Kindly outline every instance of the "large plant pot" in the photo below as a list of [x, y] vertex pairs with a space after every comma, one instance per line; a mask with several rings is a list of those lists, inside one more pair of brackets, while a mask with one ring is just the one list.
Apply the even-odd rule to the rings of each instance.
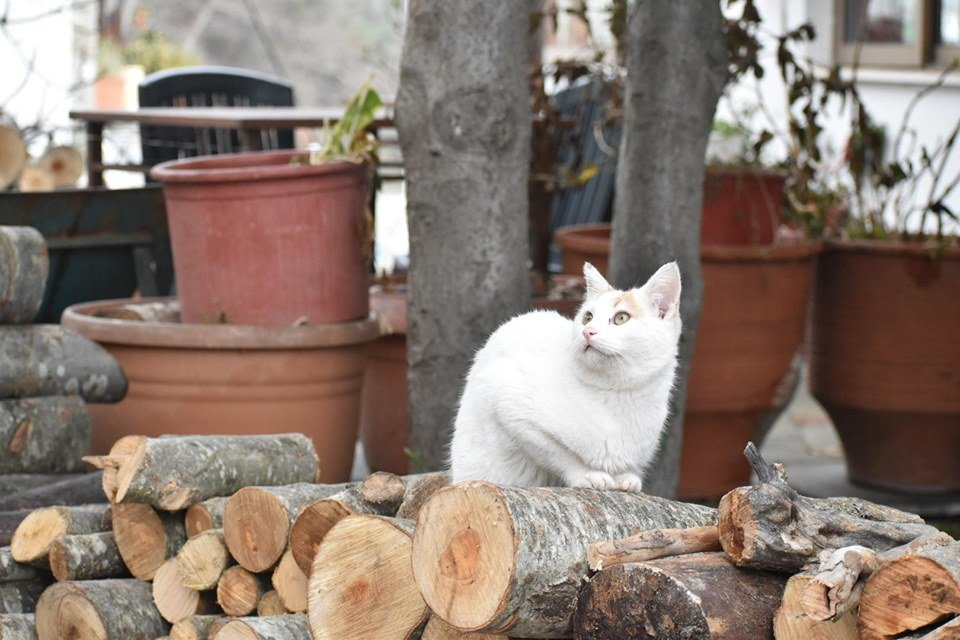
[[368, 270], [364, 255], [368, 239], [364, 233], [369, 171], [368, 165], [344, 161], [315, 165], [303, 164], [305, 153], [282, 151], [213, 156], [167, 162], [154, 167], [150, 175], [163, 182], [181, 310], [185, 323], [273, 324], [280, 325], [303, 321], [316, 324], [364, 319], [368, 312]]
[[707, 167], [704, 186], [701, 232], [701, 242], [705, 245], [768, 245], [773, 243], [782, 220], [785, 174], [767, 170], [718, 167]]
[[934, 258], [929, 248], [911, 244], [869, 241], [829, 242], [818, 264], [812, 311], [810, 350], [810, 383], [813, 394], [827, 411], [843, 442], [850, 481], [906, 492], [950, 492], [960, 490], [960, 282], [960, 248], [955, 247]]
[[121, 364], [129, 381], [128, 395], [117, 405], [90, 405], [94, 426], [93, 449], [104, 454], [115, 440], [127, 434], [249, 434], [301, 432], [311, 437], [321, 455], [321, 482], [340, 482], [349, 480], [359, 422], [360, 396], [366, 358], [366, 345], [378, 335], [375, 318], [344, 323], [293, 327], [221, 326], [97, 318], [130, 300], [94, 302], [71, 306], [64, 313], [61, 323], [102, 344]]

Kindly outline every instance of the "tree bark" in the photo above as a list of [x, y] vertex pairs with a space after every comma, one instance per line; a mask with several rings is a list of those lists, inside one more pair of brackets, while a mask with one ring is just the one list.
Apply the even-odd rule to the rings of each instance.
[[36, 640], [35, 621], [35, 616], [31, 613], [29, 614], [6, 614], [0, 615], [0, 640]]
[[127, 568], [134, 577], [143, 580], [152, 580], [158, 568], [168, 559], [175, 556], [186, 540], [182, 513], [173, 513], [159, 512], [146, 504], [134, 504], [113, 505], [113, 532], [117, 546]]
[[19, 582], [40, 580], [44, 578], [44, 573], [33, 566], [19, 563], [14, 559], [10, 551], [9, 547], [0, 547], [0, 584], [11, 582]]
[[171, 623], [175, 623], [197, 615], [212, 613], [215, 609], [212, 592], [201, 592], [184, 586], [176, 559], [172, 558], [165, 562], [157, 569], [152, 584], [152, 598], [157, 609], [165, 620]]
[[276, 590], [270, 590], [263, 594], [257, 604], [256, 611], [257, 615], [263, 617], [267, 616], [284, 615], [291, 612], [283, 605], [281, 597]]
[[204, 531], [212, 529], [222, 529], [223, 524], [223, 512], [229, 497], [215, 497], [187, 507], [184, 518], [187, 537], [193, 537]]
[[77, 478], [87, 474], [79, 473], [64, 474], [60, 473], [46, 474], [34, 473], [27, 473], [23, 474], [6, 474], [0, 475], [0, 494], [8, 497], [12, 497], [18, 493], [38, 489], [51, 484]]
[[622, 638], [660, 640], [761, 640], [772, 637], [772, 619], [781, 599], [787, 576], [739, 569], [721, 553], [707, 553], [665, 558], [648, 562], [618, 565], [600, 572], [583, 588], [576, 616], [576, 638], [587, 640], [610, 640]]
[[145, 503], [169, 511], [180, 510], [208, 498], [231, 495], [247, 486], [275, 486], [316, 481], [319, 473], [319, 461], [311, 440], [302, 433], [259, 436], [188, 436], [151, 439], [143, 443], [124, 463], [118, 474], [116, 501]]
[[395, 517], [417, 521], [421, 507], [435, 492], [452, 484], [450, 472], [434, 472], [409, 477], [403, 500], [396, 513]]
[[414, 580], [411, 565], [413, 522], [376, 516], [360, 515], [348, 517], [337, 524], [324, 539], [317, 551], [309, 581], [309, 625], [314, 640], [337, 640], [348, 637], [357, 640], [404, 640], [415, 636], [426, 621], [429, 612]]
[[150, 584], [139, 580], [109, 580], [57, 582], [44, 593], [37, 605], [36, 616], [38, 640], [58, 640], [62, 638], [83, 638], [87, 640], [152, 640], [166, 634], [169, 628], [153, 604]]
[[34, 612], [38, 599], [50, 582], [49, 578], [25, 582], [14, 582], [0, 584], [0, 614], [21, 614]]
[[310, 637], [305, 613], [285, 615], [268, 617], [255, 617], [232, 620], [223, 627], [216, 636], [217, 640], [302, 640]]
[[701, 308], [703, 287], [699, 253], [704, 157], [716, 105], [727, 79], [727, 55], [722, 14], [718, 3], [657, 2], [653, 0], [639, 0], [630, 7], [627, 31], [625, 111], [623, 136], [618, 159], [610, 261], [611, 283], [623, 289], [644, 281], [663, 264], [675, 260], [679, 263], [683, 282], [680, 308], [683, 324], [677, 380], [659, 456], [647, 472], [643, 488], [654, 495], [676, 495], [687, 379]]
[[42, 304], [48, 275], [49, 263], [47, 248], [42, 234], [34, 228], [26, 226], [0, 226], [0, 289], [0, 324], [28, 323], [36, 316]]
[[51, 396], [42, 398], [31, 398], [0, 401], [0, 474], [15, 473], [61, 473], [82, 471], [84, 467], [81, 457], [89, 453], [92, 425], [88, 410], [83, 400], [76, 396], [66, 397]]
[[127, 577], [128, 571], [121, 557], [112, 532], [95, 533], [63, 536], [52, 544], [49, 554], [49, 563], [52, 574], [58, 580], [90, 580]]
[[526, 62], [528, 21], [527, 5], [509, 0], [450, 0], [440, 3], [411, 0], [402, 56], [396, 115], [407, 181], [411, 263], [410, 268], [408, 348], [411, 433], [410, 447], [417, 461], [430, 471], [444, 467], [461, 386], [476, 351], [501, 322], [530, 308], [530, 289], [527, 271], [527, 185], [531, 132]]
[[298, 613], [307, 612], [307, 576], [297, 564], [289, 548], [283, 555], [271, 577], [271, 583], [279, 596], [284, 608], [288, 611]]
[[187, 539], [177, 554], [176, 559], [183, 585], [188, 588], [199, 591], [209, 590], [215, 588], [222, 574], [233, 562], [227, 548], [222, 529], [209, 529]]
[[18, 562], [29, 563], [45, 558], [48, 554], [51, 546], [56, 540], [66, 535], [94, 533], [110, 530], [112, 515], [110, 505], [56, 506], [35, 510], [21, 522], [14, 534], [10, 547], [13, 558]]
[[779, 608], [775, 614], [773, 624], [774, 636], [776, 640], [858, 640], [855, 611], [849, 611], [841, 615], [834, 621], [817, 620], [811, 617], [805, 612], [802, 600], [805, 591], [815, 578], [812, 572], [796, 574], [788, 580]]
[[69, 329], [56, 325], [0, 326], [0, 399], [23, 397], [78, 394], [88, 402], [117, 402], [124, 397], [127, 387], [125, 375], [116, 360], [102, 347]]
[[528, 489], [496, 486], [481, 482], [465, 482], [437, 492], [424, 504], [414, 542], [413, 571], [424, 598], [434, 613], [457, 628], [535, 638], [569, 638], [579, 589], [589, 573], [586, 548], [590, 541], [621, 538], [641, 530], [657, 528], [682, 528], [712, 524], [717, 514], [713, 509], [635, 493], [565, 488]]
[[595, 571], [618, 564], [647, 561], [659, 558], [701, 552], [720, 551], [719, 532], [715, 525], [685, 529], [656, 529], [644, 531], [632, 536], [617, 540], [594, 543], [589, 546], [587, 553], [590, 568]]
[[218, 615], [198, 615], [186, 619], [173, 624], [170, 633], [170, 640], [208, 640], [208, 638], [213, 638], [214, 632], [227, 623], [230, 620], [224, 616]]
[[216, 593], [217, 602], [228, 616], [246, 616], [255, 611], [257, 604], [261, 598], [269, 589], [269, 576], [265, 574], [254, 574], [239, 566], [234, 566], [224, 572], [217, 586]]
[[[39, 477], [46, 479], [53, 478], [57, 480], [10, 494], [0, 499], [0, 511], [28, 508], [36, 509], [51, 506], [74, 506], [107, 502], [101, 487], [102, 477], [101, 472], [80, 474], [59, 474], [50, 476], [44, 475]], [[26, 476], [25, 486], [31, 482], [32, 478]], [[17, 474], [17, 478], [25, 478], [24, 475]]]

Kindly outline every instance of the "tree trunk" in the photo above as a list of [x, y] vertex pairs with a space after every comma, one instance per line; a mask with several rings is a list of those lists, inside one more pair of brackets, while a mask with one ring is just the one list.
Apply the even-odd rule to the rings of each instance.
[[434, 472], [409, 477], [403, 501], [396, 513], [396, 517], [403, 519], [417, 520], [422, 506], [435, 492], [452, 484], [450, 472]]
[[14, 582], [0, 584], [0, 614], [20, 614], [34, 612], [39, 598], [50, 582], [49, 578], [26, 582]]
[[201, 615], [188, 618], [173, 625], [170, 632], [170, 640], [208, 640], [208, 638], [213, 638], [213, 632], [227, 623], [230, 620], [224, 616], [218, 615]]
[[434, 613], [457, 628], [535, 638], [570, 638], [573, 632], [572, 621], [580, 586], [589, 574], [586, 550], [588, 542], [620, 538], [644, 529], [702, 526], [712, 523], [717, 515], [713, 509], [635, 493], [565, 488], [522, 489], [468, 481], [437, 492], [423, 507], [414, 542], [413, 571], [424, 598]]
[[783, 575], [738, 569], [721, 553], [705, 553], [665, 558], [648, 562], [618, 565], [600, 572], [587, 583], [581, 595], [576, 618], [576, 638], [587, 640], [612, 640], [626, 637], [637, 640], [761, 640], [772, 637], [772, 619], [780, 603], [786, 579]]
[[0, 640], [36, 640], [35, 623], [35, 616], [32, 614], [8, 614], [0, 615]]
[[338, 640], [349, 637], [355, 640], [405, 640], [414, 636], [426, 622], [428, 610], [414, 580], [411, 565], [413, 522], [376, 516], [360, 515], [346, 518], [336, 525], [325, 538], [318, 549], [309, 580], [309, 625], [314, 640]]
[[47, 248], [42, 234], [34, 228], [26, 226], [0, 226], [0, 298], [0, 324], [28, 323], [36, 316], [42, 304], [48, 275], [49, 263]]
[[644, 531], [632, 536], [617, 540], [594, 543], [588, 547], [587, 554], [590, 568], [595, 571], [618, 564], [649, 561], [657, 558], [703, 552], [720, 551], [719, 532], [715, 525], [685, 529], [656, 529]]
[[122, 370], [114, 358], [99, 345], [67, 328], [56, 325], [0, 326], [0, 399], [22, 397], [78, 394], [88, 402], [116, 402], [125, 397], [127, 382]]
[[229, 496], [247, 486], [275, 486], [316, 481], [319, 471], [319, 461], [311, 440], [302, 433], [259, 436], [188, 436], [151, 439], [143, 443], [124, 463], [118, 474], [116, 501], [145, 503], [169, 511], [180, 510], [211, 497]]
[[[102, 472], [81, 474], [62, 474], [51, 476], [45, 475], [41, 478], [59, 478], [59, 480], [10, 494], [8, 491], [5, 498], [0, 498], [0, 511], [28, 508], [36, 509], [51, 506], [75, 506], [100, 503], [107, 501], [101, 488]], [[17, 474], [18, 479], [26, 476]]]
[[54, 542], [49, 551], [49, 563], [52, 574], [58, 580], [90, 580], [125, 577], [129, 574], [120, 555], [112, 532], [95, 533], [63, 536]]
[[834, 621], [817, 620], [808, 616], [804, 610], [802, 599], [805, 591], [814, 579], [814, 574], [809, 572], [795, 575], [789, 579], [783, 594], [780, 607], [775, 614], [773, 624], [775, 640], [858, 640], [856, 628], [856, 613], [850, 610]]
[[14, 559], [10, 551], [9, 547], [0, 547], [0, 584], [11, 582], [18, 582], [42, 580], [45, 574], [33, 566], [19, 563]]
[[307, 611], [307, 576], [297, 564], [289, 548], [283, 555], [271, 577], [271, 583], [279, 596], [284, 608], [289, 612], [301, 613]]
[[62, 506], [48, 507], [34, 511], [21, 522], [13, 536], [11, 543], [11, 552], [16, 562], [31, 563], [47, 556], [51, 546], [56, 540], [66, 535], [94, 533], [111, 530], [111, 509], [109, 504], [66, 507]]
[[257, 604], [261, 598], [269, 589], [269, 576], [265, 574], [254, 574], [239, 566], [234, 566], [224, 572], [217, 586], [216, 593], [217, 602], [228, 616], [246, 616], [255, 611]]
[[627, 31], [625, 112], [623, 136], [618, 159], [610, 261], [611, 282], [622, 289], [644, 281], [664, 263], [677, 260], [682, 274], [681, 314], [683, 323], [678, 374], [671, 410], [658, 458], [646, 475], [644, 490], [656, 495], [675, 496], [677, 483], [687, 380], [701, 308], [703, 286], [699, 255], [704, 157], [716, 105], [727, 78], [727, 55], [722, 17], [719, 3], [657, 2], [653, 0], [638, 0], [631, 5]]
[[163, 618], [172, 624], [197, 615], [212, 613], [215, 609], [212, 592], [201, 592], [184, 586], [176, 559], [172, 558], [165, 562], [157, 569], [152, 584], [152, 595], [154, 603]]
[[88, 410], [83, 400], [76, 396], [66, 397], [52, 397], [19, 399], [0, 401], [0, 462], [0, 474], [15, 473], [61, 473], [82, 471], [84, 467], [81, 457], [89, 453], [92, 425]]
[[152, 640], [166, 634], [169, 628], [153, 604], [150, 584], [139, 580], [108, 580], [58, 582], [44, 593], [37, 605], [36, 616], [37, 631], [39, 640], [58, 640], [62, 638], [82, 638], [86, 640]]
[[411, 263], [410, 268], [408, 348], [411, 434], [410, 447], [419, 463], [431, 470], [443, 469], [463, 381], [476, 351], [501, 322], [529, 308], [530, 290], [527, 269], [527, 184], [531, 133], [526, 62], [528, 21], [527, 4], [508, 0], [448, 0], [441, 3], [413, 0], [409, 4], [396, 113], [407, 181]]
[[284, 605], [280, 596], [276, 590], [270, 590], [263, 594], [257, 604], [256, 610], [256, 614], [263, 617], [267, 616], [284, 615], [290, 612]]
[[188, 539], [177, 553], [176, 559], [183, 584], [187, 588], [199, 591], [209, 590], [215, 588], [222, 574], [233, 562], [227, 548], [222, 529], [208, 529]]
[[229, 497], [215, 497], [187, 507], [184, 518], [187, 537], [193, 537], [204, 531], [212, 529], [222, 529], [223, 513]]
[[176, 555], [186, 540], [182, 513], [159, 512], [144, 504], [122, 504], [113, 506], [113, 532], [117, 546], [127, 568], [134, 577], [143, 580], [152, 580], [158, 568], [168, 559]]
[[216, 636], [217, 640], [303, 640], [309, 637], [307, 618], [305, 614], [292, 614], [280, 616], [244, 618], [230, 621], [219, 632]]

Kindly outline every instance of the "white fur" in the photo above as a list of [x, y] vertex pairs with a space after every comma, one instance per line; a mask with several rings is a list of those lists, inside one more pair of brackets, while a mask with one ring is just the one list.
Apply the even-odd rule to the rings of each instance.
[[[673, 386], [681, 324], [679, 312], [680, 274], [675, 262], [662, 266], [643, 287], [629, 291], [635, 304], [629, 306], [623, 292], [614, 290], [590, 264], [583, 266], [588, 292], [573, 322], [554, 312], [536, 311], [513, 318], [496, 330], [476, 356], [462, 396], [451, 449], [453, 481], [482, 480], [514, 486], [574, 486], [641, 491], [641, 478], [657, 449]], [[623, 310], [632, 316], [619, 326], [612, 319]], [[588, 311], [594, 316], [585, 326], [582, 319]], [[585, 328], [597, 332], [589, 338], [589, 349]]]

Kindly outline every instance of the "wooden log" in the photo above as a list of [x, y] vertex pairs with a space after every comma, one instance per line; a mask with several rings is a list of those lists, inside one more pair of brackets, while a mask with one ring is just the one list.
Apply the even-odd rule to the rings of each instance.
[[29, 156], [22, 135], [16, 127], [5, 125], [0, 125], [0, 190], [5, 189], [16, 181], [27, 162]]
[[775, 614], [773, 622], [774, 636], [776, 640], [858, 640], [855, 611], [849, 611], [838, 617], [835, 621], [814, 619], [805, 612], [802, 601], [803, 595], [809, 584], [815, 580], [815, 575], [812, 571], [792, 576], [787, 582], [779, 608]]
[[127, 381], [118, 363], [107, 351], [94, 342], [61, 325], [0, 326], [0, 399], [60, 395], [79, 395], [88, 402], [117, 402], [125, 396]]
[[21, 582], [0, 583], [0, 614], [21, 614], [34, 612], [38, 600], [45, 589], [50, 583], [49, 577], [31, 581]]
[[16, 530], [27, 517], [35, 511], [32, 509], [19, 509], [17, 510], [0, 512], [0, 545], [10, 545]]
[[183, 585], [188, 588], [199, 591], [209, 590], [215, 588], [225, 570], [232, 564], [232, 560], [227, 549], [222, 529], [208, 529], [187, 540], [177, 554], [176, 559]]
[[[102, 475], [101, 471], [96, 473], [41, 475], [45, 479], [54, 479], [53, 482], [46, 483], [14, 493], [6, 493], [5, 497], [0, 498], [0, 511], [28, 508], [35, 509], [50, 506], [74, 506], [107, 502], [100, 486]], [[24, 478], [24, 475], [17, 474], [15, 477]]]
[[720, 551], [719, 532], [716, 526], [706, 526], [687, 529], [658, 529], [643, 531], [635, 535], [618, 540], [593, 543], [588, 547], [587, 555], [590, 568], [595, 571], [618, 564], [647, 561], [663, 557], [702, 552]]
[[180, 510], [211, 497], [228, 496], [247, 486], [275, 486], [317, 481], [319, 461], [311, 440], [306, 435], [293, 433], [262, 436], [188, 436], [150, 439], [142, 443], [123, 465], [118, 474], [117, 502], [141, 502], [169, 511]]
[[111, 508], [107, 503], [97, 505], [65, 506], [47, 507], [33, 511], [20, 524], [14, 533], [10, 546], [11, 552], [15, 560], [22, 563], [31, 563], [47, 557], [52, 544], [62, 536], [110, 531], [111, 525]]
[[223, 528], [228, 549], [239, 565], [254, 573], [266, 571], [276, 564], [286, 549], [291, 527], [303, 508], [318, 500], [340, 494], [348, 486], [341, 484], [335, 485], [300, 483], [284, 486], [247, 487], [239, 490], [228, 499], [223, 514]]
[[246, 616], [255, 611], [257, 604], [263, 595], [269, 588], [269, 577], [265, 574], [258, 574], [252, 573], [239, 566], [232, 566], [224, 572], [217, 586], [216, 593], [217, 602], [226, 614], [233, 616]]
[[147, 440], [146, 436], [132, 435], [122, 437], [115, 442], [111, 448], [108, 456], [87, 456], [83, 460], [103, 470], [102, 489], [108, 501], [114, 502], [116, 497], [119, 468], [126, 457], [134, 453], [141, 444]]
[[184, 586], [176, 560], [172, 558], [163, 563], [156, 571], [152, 584], [152, 595], [155, 606], [165, 620], [171, 623], [175, 623], [193, 616], [210, 613], [215, 610], [212, 593], [203, 593]]
[[787, 577], [779, 573], [739, 570], [723, 553], [704, 553], [658, 559], [648, 562], [617, 565], [599, 572], [584, 587], [576, 613], [576, 637], [603, 640], [618, 638], [670, 640], [760, 640], [771, 637], [773, 615], [780, 604]]
[[121, 557], [112, 532], [96, 533], [64, 536], [53, 542], [49, 552], [49, 562], [51, 571], [57, 580], [91, 580], [109, 578], [128, 577], [128, 571]]
[[211, 529], [222, 529], [223, 513], [228, 497], [215, 497], [193, 505], [187, 508], [185, 514], [185, 525], [187, 536], [192, 537], [204, 531]]
[[396, 513], [397, 518], [404, 519], [417, 520], [422, 506], [435, 492], [451, 485], [451, 475], [447, 472], [433, 472], [409, 477], [403, 501]]
[[282, 616], [260, 617], [251, 617], [232, 620], [225, 625], [216, 635], [216, 640], [305, 640], [310, 637], [307, 624], [307, 618], [305, 614], [291, 614]]
[[27, 614], [0, 614], [0, 640], [36, 640], [35, 617], [31, 612]]
[[279, 596], [285, 609], [291, 612], [300, 613], [307, 611], [307, 576], [299, 567], [288, 548], [281, 558], [271, 577], [271, 583]]
[[474, 633], [461, 631], [452, 627], [436, 616], [431, 616], [426, 625], [422, 633], [420, 640], [508, 640], [507, 636], [481, 633]]
[[[0, 475], [0, 495], [6, 496], [6, 498], [12, 498], [15, 494], [40, 488], [55, 483], [77, 478], [86, 475], [81, 473], [73, 473], [67, 474], [55, 473], [51, 474], [29, 473], [23, 474], [6, 474]], [[51, 506], [49, 505], [39, 505], [42, 506]]]
[[275, 589], [271, 589], [263, 594], [257, 604], [256, 610], [257, 616], [265, 616], [284, 615], [291, 612], [284, 606], [279, 594]]
[[26, 226], [0, 226], [0, 298], [0, 324], [10, 324], [27, 323], [33, 320], [40, 308], [43, 300], [48, 275], [49, 263], [46, 243], [42, 235], [37, 229]]
[[84, 163], [80, 152], [69, 146], [50, 146], [44, 153], [38, 161], [37, 166], [49, 173], [52, 177], [55, 188], [74, 187], [82, 174]]
[[87, 581], [65, 581], [56, 583], [45, 591], [37, 605], [36, 616], [37, 633], [39, 640], [59, 640], [64, 637], [81, 640], [153, 640], [166, 634], [169, 628], [153, 604], [150, 583], [125, 578]]
[[308, 612], [310, 628], [314, 640], [332, 640], [349, 637], [359, 640], [373, 639], [386, 640], [410, 638], [426, 621], [429, 612], [413, 578], [411, 563], [414, 522], [370, 515], [348, 516], [332, 528], [319, 547], [310, 573], [308, 593]]
[[40, 398], [13, 399], [0, 401], [0, 459], [0, 473], [61, 473], [82, 471], [84, 467], [81, 457], [89, 452], [92, 424], [87, 407], [81, 398], [74, 396], [67, 397], [51, 396]]
[[0, 584], [10, 582], [34, 581], [43, 578], [43, 572], [36, 567], [24, 564], [18, 563], [13, 557], [9, 547], [0, 547]]
[[910, 634], [900, 637], [904, 640], [957, 640], [960, 636], [960, 616], [950, 620], [943, 624], [932, 629], [928, 629]]
[[816, 566], [821, 550], [860, 545], [878, 551], [884, 551], [924, 536], [936, 534], [936, 529], [924, 523], [918, 516], [855, 498], [812, 499], [801, 496], [785, 481], [778, 469], [764, 461], [755, 446], [750, 442], [745, 453], [760, 481], [758, 485], [734, 489], [722, 498], [719, 509], [720, 540], [724, 550], [737, 564], [792, 573]]
[[53, 175], [44, 169], [34, 165], [24, 167], [17, 182], [17, 189], [22, 192], [47, 191], [52, 191], [55, 187], [55, 181]]
[[378, 506], [383, 515], [394, 515], [401, 505], [406, 491], [406, 482], [404, 477], [388, 472], [379, 471], [370, 475], [363, 480], [360, 487], [360, 495], [364, 502]]
[[170, 640], [207, 640], [214, 637], [214, 633], [229, 621], [229, 618], [219, 615], [198, 615], [186, 619], [173, 624], [170, 633]]
[[585, 548], [591, 541], [621, 538], [641, 530], [659, 528], [683, 528], [713, 524], [717, 513], [713, 509], [635, 493], [568, 488], [528, 488], [500, 487], [484, 482], [465, 482], [436, 492], [422, 507], [413, 547], [413, 572], [425, 600], [434, 613], [457, 628], [508, 634], [521, 637], [567, 638], [572, 636], [572, 619], [581, 582], [589, 573]]
[[868, 579], [861, 595], [858, 620], [858, 631], [863, 640], [887, 640], [960, 614], [960, 542], [947, 546], [927, 549], [892, 560], [880, 566]]
[[168, 559], [175, 556], [186, 540], [182, 513], [169, 513], [158, 511], [145, 504], [114, 504], [113, 509], [113, 531], [116, 544], [127, 568], [134, 577], [143, 580], [152, 580], [157, 569]]

